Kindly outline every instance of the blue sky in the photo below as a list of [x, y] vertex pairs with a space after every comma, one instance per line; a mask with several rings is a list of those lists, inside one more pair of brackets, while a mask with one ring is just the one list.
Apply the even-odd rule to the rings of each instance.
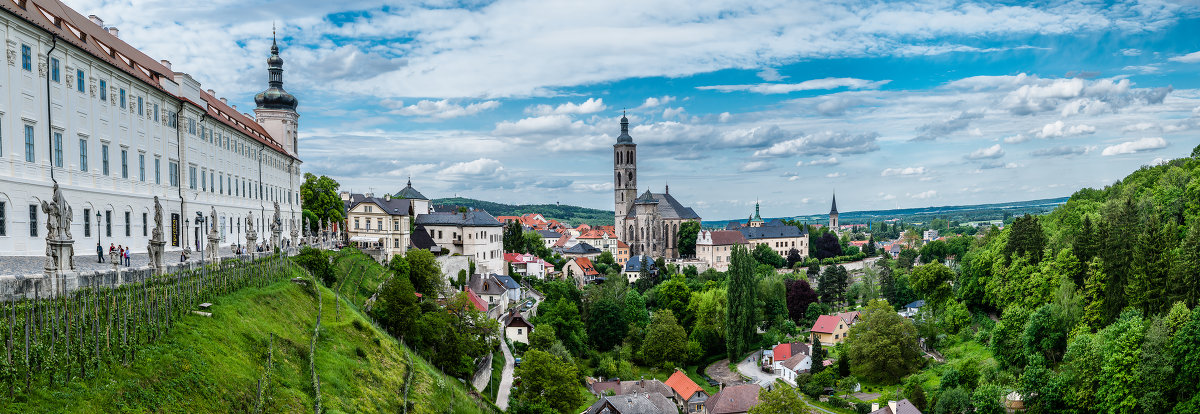
[[247, 112], [266, 81], [265, 61], [272, 23], [277, 23], [285, 66], [285, 87], [300, 99], [300, 153], [306, 172], [330, 175], [354, 191], [397, 191], [411, 175], [417, 188], [431, 198], [459, 195], [510, 203], [557, 202], [612, 209], [612, 153], [622, 110], [628, 111], [639, 152], [639, 192], [671, 185], [671, 193], [708, 220], [745, 217], [761, 199], [764, 217], [827, 212], [831, 192], [837, 191], [841, 211], [999, 202], [1071, 195], [1078, 187], [1103, 187], [1143, 165], [1188, 155], [1200, 141], [1200, 4], [1167, 2], [975, 2], [663, 1], [328, 2], [307, 0], [267, 2], [217, 0], [184, 6], [165, 1], [66, 0], [80, 14], [96, 14], [121, 30], [121, 37], [156, 58], [168, 60]]

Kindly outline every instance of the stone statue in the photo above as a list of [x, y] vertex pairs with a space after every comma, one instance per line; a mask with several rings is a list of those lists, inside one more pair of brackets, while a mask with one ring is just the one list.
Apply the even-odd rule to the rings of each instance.
[[152, 232], [152, 241], [160, 242], [164, 242], [163, 227], [163, 209], [160, 203], [158, 196], [154, 196], [154, 222], [155, 226]]
[[253, 214], [251, 210], [246, 217], [245, 222], [246, 227], [247, 239], [257, 239], [257, 232], [255, 228], [255, 224], [253, 218]]
[[211, 209], [211, 214], [208, 219], [211, 222], [207, 238], [209, 248], [205, 253], [205, 260], [215, 261], [219, 260], [219, 249], [220, 237], [218, 229], [218, 222], [217, 213], [214, 206]]
[[57, 182], [55, 182], [53, 188], [53, 194], [50, 202], [43, 200], [41, 204], [41, 210], [47, 215], [46, 226], [47, 231], [46, 238], [46, 252], [47, 260], [44, 268], [47, 274], [51, 274], [59, 270], [74, 270], [75, 266], [73, 254], [73, 242], [69, 228], [71, 223], [73, 211], [67, 202]]
[[211, 212], [209, 219], [211, 223], [209, 233], [209, 238], [211, 239], [215, 237], [219, 238], [217, 212], [215, 211], [215, 207], [212, 207]]
[[274, 202], [274, 212], [272, 220], [270, 226], [270, 231], [273, 233], [277, 233], [282, 231], [282, 222], [280, 214], [280, 207], [278, 202]]

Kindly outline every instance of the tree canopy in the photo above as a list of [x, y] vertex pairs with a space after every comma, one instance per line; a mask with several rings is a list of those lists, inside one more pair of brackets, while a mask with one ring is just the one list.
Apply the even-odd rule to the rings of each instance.
[[917, 332], [911, 321], [900, 316], [884, 301], [876, 300], [871, 302], [862, 310], [860, 321], [851, 327], [846, 341], [852, 372], [857, 377], [880, 383], [889, 384], [897, 383], [902, 377], [916, 371], [923, 362], [922, 355], [917, 343]]

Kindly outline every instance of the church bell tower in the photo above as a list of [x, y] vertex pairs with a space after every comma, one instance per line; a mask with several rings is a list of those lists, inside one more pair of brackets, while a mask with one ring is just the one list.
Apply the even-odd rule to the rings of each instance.
[[618, 239], [630, 243], [632, 235], [625, 235], [624, 219], [632, 206], [636, 197], [637, 184], [636, 147], [629, 133], [629, 121], [624, 114], [620, 120], [621, 132], [614, 147], [614, 176], [615, 228]]
[[254, 111], [256, 120], [289, 154], [296, 156], [298, 147], [297, 122], [299, 116], [296, 110], [299, 101], [292, 95], [283, 89], [283, 60], [279, 55], [279, 49], [273, 34], [273, 39], [271, 49], [271, 54], [267, 60], [269, 77], [268, 82], [268, 88], [255, 96], [256, 107]]

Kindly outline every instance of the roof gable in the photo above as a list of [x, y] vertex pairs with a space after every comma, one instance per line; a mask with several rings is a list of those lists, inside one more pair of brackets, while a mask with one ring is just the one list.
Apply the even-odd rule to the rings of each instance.
[[685, 399], [689, 399], [697, 392], [704, 392], [702, 388], [698, 385], [682, 371], [676, 370], [668, 379], [665, 384], [673, 390], [678, 395]]
[[838, 324], [843, 321], [839, 317], [830, 315], [822, 315], [815, 321], [811, 330], [812, 332], [823, 333], [833, 333], [837, 328]]

